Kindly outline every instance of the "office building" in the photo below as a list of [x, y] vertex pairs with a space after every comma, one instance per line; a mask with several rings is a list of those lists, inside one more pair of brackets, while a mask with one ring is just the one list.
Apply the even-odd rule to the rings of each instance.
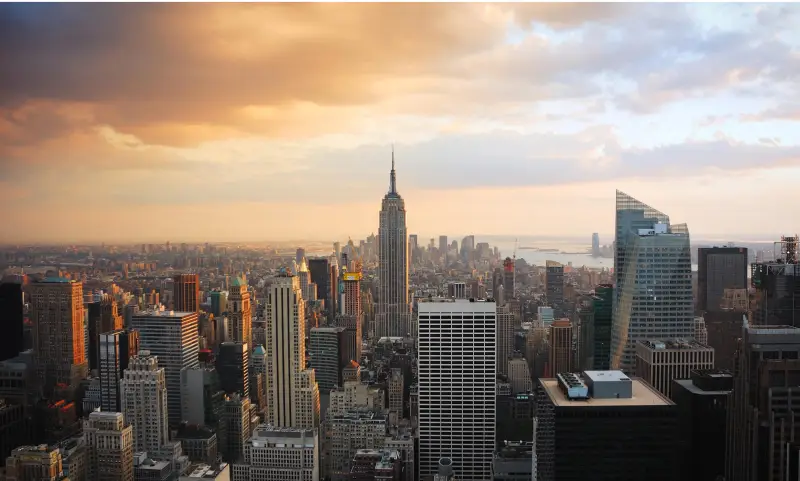
[[308, 259], [307, 266], [310, 273], [310, 281], [317, 286], [317, 298], [323, 300], [326, 309], [331, 310], [333, 305], [331, 297], [332, 295], [331, 289], [337, 287], [331, 285], [331, 267], [327, 258], [314, 258]]
[[698, 248], [698, 275], [697, 308], [700, 313], [721, 310], [721, 303], [725, 289], [747, 289], [748, 253], [747, 248], [731, 247]]
[[256, 428], [252, 437], [244, 444], [244, 462], [234, 464], [232, 481], [319, 481], [319, 445], [318, 434], [315, 429], [277, 428], [267, 425], [261, 425]]
[[525, 441], [504, 441], [503, 445], [493, 462], [493, 476], [492, 481], [532, 481], [532, 473], [533, 443]]
[[709, 311], [704, 314], [703, 318], [708, 335], [708, 345], [715, 349], [715, 367], [733, 371], [735, 367], [735, 355], [738, 348], [738, 340], [741, 336], [743, 321], [751, 316], [748, 293], [746, 289], [726, 289], [723, 295], [722, 309], [718, 311]]
[[508, 257], [507, 256], [503, 262], [503, 290], [506, 301], [515, 297], [515, 261]]
[[296, 255], [295, 260], [299, 266], [306, 257], [306, 252], [304, 248], [300, 247], [298, 247], [296, 251]]
[[519, 357], [512, 358], [507, 361], [508, 378], [511, 385], [512, 394], [520, 394], [531, 393], [533, 390], [533, 385], [527, 360], [520, 355]]
[[657, 340], [638, 341], [636, 354], [637, 354], [635, 371], [637, 376], [641, 378], [670, 399], [674, 379], [688, 379], [692, 370], [706, 370], [714, 368], [714, 349], [693, 340], [675, 339]]
[[200, 480], [205, 481], [231, 481], [231, 468], [229, 463], [221, 463], [211, 462], [210, 464], [202, 462], [190, 466], [185, 475], [181, 475], [178, 479], [178, 481], [196, 481]]
[[549, 365], [552, 373], [572, 372], [574, 359], [572, 346], [573, 344], [573, 330], [571, 322], [567, 319], [560, 319], [551, 323], [549, 332], [550, 350], [550, 360]]
[[379, 218], [378, 249], [378, 285], [376, 331], [376, 337], [408, 337], [411, 333], [411, 308], [409, 296], [409, 266], [405, 203], [397, 191], [394, 163], [394, 155], [392, 151], [392, 165], [389, 190], [383, 199]]
[[537, 413], [534, 422], [534, 479], [541, 481], [584, 481], [590, 479], [594, 481], [675, 481], [676, 477], [677, 409], [674, 403], [643, 381], [629, 378], [620, 371], [586, 371], [581, 374], [561, 373], [555, 378], [540, 378], [537, 393]]
[[276, 427], [317, 428], [320, 409], [319, 393], [314, 370], [306, 368], [305, 327], [305, 305], [297, 278], [285, 271], [273, 280], [267, 295], [265, 310], [265, 316], [267, 320], [266, 343], [267, 373], [266, 379], [267, 409], [267, 422]]
[[62, 278], [47, 278], [31, 285], [31, 310], [30, 317], [33, 327], [34, 356], [38, 385], [46, 396], [53, 394], [54, 389], [59, 385], [75, 388], [81, 380], [87, 377], [88, 373], [85, 344], [85, 327], [82, 283]]
[[200, 283], [198, 274], [180, 274], [173, 277], [173, 294], [174, 310], [181, 312], [191, 312], [196, 313], [200, 311]]
[[447, 287], [447, 297], [452, 298], [464, 299], [468, 298], [467, 293], [467, 287], [466, 283], [462, 282], [450, 282]]
[[759, 262], [751, 265], [751, 275], [752, 285], [755, 290], [755, 302], [752, 314], [752, 324], [757, 325], [780, 325], [800, 327], [800, 263], [798, 259], [798, 237], [783, 237], [775, 246], [781, 250], [776, 260], [769, 262]]
[[130, 425], [126, 425], [123, 414], [118, 412], [96, 412], [89, 413], [88, 419], [83, 421], [83, 438], [88, 451], [88, 479], [96, 481], [134, 481], [133, 450], [134, 446], [133, 429]]
[[599, 234], [597, 233], [593, 233], [592, 238], [592, 256], [594, 257], [598, 257], [601, 255], [600, 246]]
[[227, 394], [237, 393], [244, 397], [250, 397], [250, 352], [247, 344], [239, 342], [225, 342], [220, 345], [218, 354], [216, 358], [216, 369], [219, 376], [221, 389]]
[[5, 467], [5, 481], [59, 481], [64, 478], [62, 454], [59, 448], [43, 444], [36, 446], [21, 446], [16, 448], [6, 460]]
[[613, 286], [609, 284], [601, 284], [596, 287], [594, 295], [592, 299], [592, 310], [591, 325], [587, 334], [589, 339], [588, 348], [591, 352], [583, 353], [582, 356], [591, 360], [591, 370], [605, 370], [609, 369], [611, 349], [612, 321]]
[[186, 454], [191, 462], [200, 463], [213, 464], [218, 461], [219, 440], [216, 433], [213, 429], [206, 426], [190, 424], [184, 421], [175, 434], [174, 440], [180, 442], [182, 449]]
[[549, 328], [551, 324], [555, 321], [554, 312], [554, 308], [547, 306], [538, 306], [537, 309], [537, 318], [540, 326], [542, 327]]
[[516, 316], [512, 314], [508, 306], [502, 306], [498, 305], [496, 317], [497, 319], [497, 370], [499, 374], [507, 375], [508, 364], [507, 361], [511, 358], [514, 351], [514, 340], [515, 332], [520, 328], [520, 324]]
[[101, 334], [123, 329], [123, 320], [118, 311], [118, 303], [110, 296], [105, 293], [100, 301], [87, 303], [88, 319], [89, 345], [89, 370], [99, 369], [99, 339]]
[[135, 451], [153, 451], [158, 449], [169, 441], [168, 398], [165, 369], [159, 366], [158, 358], [146, 350], [142, 350], [138, 355], [133, 357], [124, 373], [121, 385], [121, 401], [124, 420], [133, 427]]
[[361, 296], [361, 284], [362, 274], [360, 271], [350, 272], [343, 272], [341, 283], [339, 304], [341, 312], [337, 319], [337, 325], [346, 328], [345, 339], [345, 356], [348, 360], [361, 361], [364, 314], [362, 307]]
[[388, 407], [390, 411], [396, 415], [398, 419], [402, 419], [404, 414], [404, 395], [405, 381], [402, 369], [396, 368], [392, 368], [388, 380], [388, 390], [387, 394], [388, 398]]
[[228, 334], [228, 340], [233, 342], [244, 343], [248, 345], [252, 345], [252, 311], [250, 294], [247, 287], [247, 283], [241, 277], [237, 276], [232, 281], [227, 302]]
[[800, 381], [800, 328], [788, 326], [751, 326], [744, 323], [736, 359], [737, 364], [734, 373], [733, 389], [729, 398], [725, 481], [754, 481], [787, 479], [787, 466], [792, 458], [791, 450], [785, 448], [800, 436], [800, 425], [788, 421], [793, 415], [792, 407], [800, 403], [800, 390], [796, 389]]
[[140, 352], [139, 333], [134, 330], [117, 330], [100, 334], [99, 339], [99, 378], [101, 390], [101, 411], [116, 412], [121, 412], [120, 393], [121, 380], [124, 372], [128, 367], [131, 358]]
[[320, 394], [328, 394], [334, 387], [343, 385], [342, 370], [350, 359], [348, 358], [345, 347], [345, 327], [313, 327], [310, 334], [310, 367], [314, 370]]
[[169, 418], [171, 424], [176, 428], [181, 422], [181, 371], [186, 368], [190, 368], [199, 365], [198, 313], [194, 312], [181, 312], [156, 310], [140, 312], [133, 316], [131, 322], [131, 327], [139, 331], [141, 349], [146, 350], [158, 358], [158, 365], [164, 369], [168, 393]]
[[439, 235], [439, 244], [438, 248], [440, 257], [442, 261], [446, 266], [448, 249], [449, 249], [448, 238], [446, 235]]
[[228, 311], [228, 300], [229, 292], [222, 290], [215, 290], [210, 292], [211, 304], [211, 313], [216, 317], [221, 316]]
[[549, 305], [553, 308], [553, 317], [557, 319], [565, 317], [564, 306], [564, 268], [563, 264], [553, 261], [546, 261], [546, 294]]
[[327, 474], [331, 477], [332, 481], [348, 481], [352, 461], [358, 449], [377, 449], [383, 447], [387, 433], [388, 411], [362, 407], [354, 407], [341, 414], [335, 414], [328, 417], [330, 452], [330, 469]]
[[12, 359], [25, 350], [24, 337], [24, 302], [21, 283], [1, 281], [0, 284], [0, 320], [2, 320], [2, 326], [3, 334], [0, 338], [0, 361]]
[[496, 322], [497, 308], [495, 302], [443, 299], [422, 300], [418, 307], [419, 328], [418, 348], [419, 450], [419, 477], [432, 476], [437, 473], [439, 458], [450, 457], [458, 474], [462, 479], [489, 479], [495, 444], [495, 424]]
[[351, 462], [351, 469], [347, 481], [403, 481], [403, 462], [398, 451], [390, 449], [358, 449]]
[[215, 368], [206, 366], [195, 366], [181, 371], [181, 380], [182, 420], [194, 425], [202, 425], [216, 428], [221, 421], [224, 409], [225, 392], [221, 389], [219, 377]]
[[615, 283], [612, 331], [611, 368], [630, 372], [634, 370], [636, 343], [641, 340], [656, 339], [691, 338], [694, 330], [694, 309], [689, 232], [685, 224], [671, 225], [668, 216], [617, 190], [616, 221]]
[[733, 386], [733, 376], [729, 371], [711, 370], [695, 370], [690, 373], [690, 378], [673, 381], [672, 398], [678, 409], [679, 455], [681, 469], [679, 479], [689, 481], [716, 480], [718, 476], [724, 476], [725, 466], [726, 422], [728, 399]]

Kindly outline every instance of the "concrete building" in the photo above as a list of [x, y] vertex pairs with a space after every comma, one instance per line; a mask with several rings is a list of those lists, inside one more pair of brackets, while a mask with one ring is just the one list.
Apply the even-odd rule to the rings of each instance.
[[191, 425], [185, 422], [183, 422], [175, 434], [174, 440], [179, 441], [183, 450], [186, 454], [191, 462], [210, 464], [214, 464], [218, 461], [219, 443], [216, 432], [211, 427], [196, 425]]
[[694, 307], [689, 230], [685, 224], [671, 224], [668, 216], [617, 190], [616, 215], [616, 246], [614, 270], [615, 276], [611, 360], [611, 368], [633, 373], [636, 354], [636, 343], [641, 340], [664, 338], [691, 338], [694, 331]]
[[549, 365], [552, 373], [555, 374], [563, 372], [572, 372], [573, 368], [573, 330], [571, 322], [567, 319], [559, 319], [550, 325], [549, 339], [550, 345], [550, 360]]
[[190, 466], [186, 474], [179, 477], [177, 481], [231, 481], [231, 472], [229, 463], [214, 463], [210, 464], [202, 463], [194, 464]]
[[225, 434], [223, 442], [219, 449], [222, 455], [224, 460], [230, 463], [239, 462], [243, 456], [244, 452], [244, 447], [250, 436], [251, 428], [251, 405], [249, 397], [240, 396], [237, 392], [230, 396], [226, 396], [224, 403], [224, 410], [222, 422], [224, 423], [223, 430]]
[[404, 201], [397, 191], [394, 163], [394, 155], [392, 151], [392, 168], [390, 174], [390, 184], [388, 193], [384, 196], [379, 217], [378, 250], [378, 276], [379, 280], [377, 302], [376, 337], [408, 337], [411, 333], [411, 306], [409, 296], [409, 271], [408, 238], [406, 223], [406, 211]]
[[136, 330], [116, 330], [99, 334], [99, 379], [101, 391], [101, 410], [109, 412], [121, 412], [120, 391], [122, 377], [124, 372], [128, 367], [131, 358], [140, 351], [139, 334]]
[[512, 357], [514, 344], [514, 337], [516, 330], [520, 328], [520, 323], [516, 316], [512, 314], [508, 306], [499, 306], [498, 304], [496, 318], [497, 316], [497, 369], [499, 374], [508, 375], [508, 360]]
[[388, 384], [388, 407], [390, 411], [396, 415], [399, 419], [403, 419], [404, 407], [404, 390], [405, 384], [402, 369], [396, 368], [391, 368]]
[[333, 390], [330, 392], [329, 407], [327, 411], [328, 415], [341, 414], [352, 408], [362, 406], [377, 409], [382, 409], [386, 408], [384, 398], [386, 397], [384, 391], [380, 388], [363, 384], [359, 381], [352, 380], [350, 381], [345, 381], [343, 386]]
[[539, 481], [584, 481], [588, 479], [595, 481], [675, 481], [678, 465], [676, 456], [677, 432], [677, 409], [673, 402], [641, 380], [629, 378], [620, 371], [586, 371], [581, 374], [563, 373], [554, 378], [540, 378], [537, 394], [537, 413], [534, 419], [534, 468], [533, 478]]
[[496, 302], [443, 299], [419, 301], [418, 374], [419, 423], [419, 473], [420, 477], [436, 475], [439, 459], [446, 457], [452, 459], [454, 468], [462, 479], [489, 479], [495, 444], [495, 432], [496, 314]]
[[63, 469], [63, 463], [61, 451], [56, 447], [49, 447], [45, 444], [36, 446], [21, 446], [13, 450], [11, 454], [6, 460], [5, 466], [6, 470], [5, 481], [60, 481], [64, 478]]
[[169, 441], [169, 423], [168, 396], [165, 369], [160, 367], [157, 357], [152, 355], [149, 351], [144, 350], [131, 359], [129, 366], [125, 371], [121, 386], [121, 401], [124, 418], [133, 428], [135, 451], [153, 451], [158, 449]]
[[236, 276], [231, 283], [227, 303], [228, 331], [228, 335], [227, 339], [234, 342], [245, 343], [252, 346], [252, 304], [246, 281], [242, 277]]
[[319, 392], [313, 369], [306, 369], [305, 328], [305, 305], [297, 278], [285, 272], [274, 279], [267, 296], [265, 311], [267, 322], [266, 342], [267, 372], [266, 380], [267, 402], [267, 419], [273, 427], [318, 428], [320, 408]]
[[88, 419], [83, 421], [83, 435], [85, 444], [88, 449], [89, 458], [88, 467], [88, 479], [92, 481], [134, 481], [133, 451], [134, 445], [132, 426], [126, 425], [123, 414], [118, 412], [95, 412], [89, 413]]
[[182, 370], [181, 377], [182, 420], [194, 425], [201, 425], [215, 428], [222, 418], [225, 393], [221, 388], [217, 371], [212, 367], [195, 366]]
[[468, 298], [467, 291], [467, 286], [465, 282], [450, 282], [447, 286], [447, 297], [455, 299], [464, 299]]
[[164, 369], [168, 395], [169, 417], [171, 425], [177, 427], [181, 420], [181, 370], [199, 365], [198, 316], [196, 312], [182, 312], [159, 310], [139, 312], [132, 317], [131, 328], [138, 330], [140, 337], [140, 348], [157, 357], [159, 366]]
[[180, 274], [173, 277], [173, 288], [174, 310], [180, 312], [185, 312], [198, 313], [200, 310], [200, 286], [198, 274]]
[[691, 371], [700, 369], [705, 370], [714, 368], [714, 349], [693, 340], [677, 339], [673, 340], [663, 340], [641, 341], [637, 344], [635, 374], [667, 397], [671, 399], [673, 381], [679, 379], [689, 379]]
[[403, 481], [403, 464], [398, 451], [387, 449], [358, 449], [351, 462], [351, 470], [347, 479], [349, 481]]
[[75, 388], [81, 380], [87, 377], [88, 373], [83, 296], [83, 283], [63, 278], [45, 278], [45, 280], [31, 284], [30, 320], [33, 326], [33, 345], [37, 385], [47, 396], [52, 394], [57, 386], [61, 385]]
[[534, 455], [533, 451], [534, 447], [532, 442], [522, 441], [513, 442], [505, 441], [493, 461], [493, 474], [492, 481], [530, 481], [532, 478], [532, 465], [531, 461]]
[[233, 481], [319, 481], [319, 447], [317, 430], [312, 429], [278, 428], [267, 425], [260, 425], [255, 431], [252, 437], [245, 443], [244, 452], [244, 462], [233, 465]]
[[330, 466], [328, 474], [332, 481], [349, 481], [349, 475], [352, 461], [358, 449], [377, 449], [383, 447], [387, 435], [388, 411], [361, 407], [357, 407], [348, 410], [343, 414], [329, 415], [330, 437]]
[[507, 368], [509, 380], [513, 394], [530, 393], [533, 391], [533, 385], [527, 360], [523, 357], [519, 356], [508, 360], [507, 362], [508, 368]]

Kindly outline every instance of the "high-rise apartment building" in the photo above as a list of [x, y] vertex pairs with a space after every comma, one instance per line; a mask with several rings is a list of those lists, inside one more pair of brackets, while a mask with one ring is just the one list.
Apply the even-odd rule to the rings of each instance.
[[419, 477], [432, 476], [437, 473], [439, 458], [450, 457], [460, 478], [467, 480], [484, 480], [490, 478], [495, 442], [495, 423], [496, 327], [497, 307], [493, 301], [473, 301], [458, 299], [423, 300], [419, 301], [418, 374], [419, 423]]
[[564, 297], [564, 268], [563, 264], [553, 261], [546, 261], [546, 293], [549, 304], [553, 309], [555, 319], [563, 318], [565, 314], [563, 309]]
[[83, 440], [88, 449], [89, 456], [88, 469], [88, 479], [95, 481], [133, 481], [134, 477], [133, 461], [134, 443], [132, 426], [126, 425], [123, 414], [119, 412], [92, 412], [87, 419], [83, 421]]
[[232, 282], [230, 288], [227, 302], [228, 334], [228, 341], [244, 343], [252, 346], [252, 311], [250, 294], [247, 287], [247, 284], [242, 278], [237, 276]]
[[87, 376], [88, 372], [85, 344], [85, 327], [82, 283], [62, 278], [46, 278], [40, 282], [33, 283], [31, 287], [31, 311], [30, 318], [33, 325], [33, 333], [34, 355], [38, 385], [48, 396], [59, 385], [77, 387], [78, 383]]
[[573, 371], [573, 330], [571, 322], [567, 319], [560, 319], [553, 322], [550, 327], [549, 337], [550, 345], [550, 360], [549, 365], [552, 373], [555, 374]]
[[99, 339], [101, 334], [123, 329], [123, 320], [118, 311], [118, 303], [110, 296], [106, 293], [100, 301], [87, 303], [88, 319], [89, 347], [89, 370], [98, 369], [99, 365], [98, 355], [99, 351]]
[[139, 354], [131, 359], [128, 367], [125, 371], [121, 386], [121, 400], [123, 417], [133, 428], [135, 452], [146, 451], [151, 452], [159, 449], [169, 441], [167, 383], [164, 368], [159, 367], [158, 358], [145, 350], [141, 350]]
[[198, 274], [180, 274], [173, 277], [173, 288], [174, 310], [182, 312], [192, 312], [196, 313], [200, 311], [200, 283]]
[[717, 311], [721, 310], [721, 302], [725, 289], [747, 289], [748, 253], [747, 248], [731, 247], [698, 248], [698, 275], [697, 306], [698, 312]]
[[634, 370], [636, 342], [649, 339], [691, 338], [694, 330], [694, 310], [689, 231], [685, 224], [671, 225], [668, 216], [617, 190], [616, 219], [615, 285], [613, 315], [611, 361], [611, 368], [630, 372]]
[[409, 280], [408, 237], [406, 223], [406, 211], [404, 201], [397, 191], [394, 164], [394, 155], [392, 152], [392, 168], [390, 174], [390, 184], [388, 193], [384, 196], [379, 217], [378, 250], [379, 257], [378, 270], [378, 278], [379, 286], [377, 304], [376, 334], [378, 338], [386, 336], [397, 337], [408, 337], [411, 332], [411, 309], [409, 295]]
[[124, 372], [128, 367], [131, 358], [139, 353], [139, 332], [134, 330], [117, 330], [105, 333], [99, 335], [99, 374], [101, 390], [101, 411], [116, 412], [121, 412], [120, 393], [121, 380]]
[[675, 339], [667, 340], [651, 340], [641, 341], [637, 343], [635, 372], [637, 376], [641, 378], [667, 397], [671, 399], [673, 380], [688, 379], [693, 370], [706, 370], [714, 368], [714, 349], [693, 340]]
[[289, 273], [285, 272], [273, 280], [267, 295], [265, 310], [266, 324], [266, 342], [267, 374], [266, 378], [267, 410], [267, 422], [276, 427], [317, 428], [319, 420], [319, 393], [313, 369], [306, 368], [305, 328], [305, 305], [297, 278]]
[[309, 336], [310, 343], [310, 367], [314, 370], [320, 393], [327, 394], [335, 387], [343, 385], [342, 370], [350, 360], [345, 351], [345, 327], [313, 327]]
[[131, 327], [139, 332], [141, 349], [146, 350], [158, 358], [158, 365], [164, 369], [168, 392], [169, 419], [173, 426], [179, 425], [181, 420], [181, 370], [197, 366], [199, 362], [198, 316], [197, 312], [158, 311], [142, 311], [132, 316]]
[[791, 421], [794, 416], [794, 406], [800, 405], [800, 392], [797, 388], [800, 383], [800, 328], [788, 326], [749, 326], [744, 323], [736, 359], [736, 369], [734, 373], [733, 389], [729, 398], [728, 411], [726, 464], [725, 481], [775, 481], [787, 479], [791, 465], [798, 462], [794, 459], [794, 442], [800, 435], [800, 424]]
[[645, 480], [676, 481], [677, 409], [673, 402], [641, 380], [629, 378], [620, 371], [586, 371], [581, 374], [563, 373], [554, 378], [540, 378], [537, 393], [537, 410], [534, 420], [534, 479], [541, 481], [640, 481]]
[[0, 338], [0, 361], [4, 361], [15, 357], [25, 349], [24, 344], [24, 303], [22, 289], [22, 284], [18, 282], [9, 282], [1, 281], [0, 286], [0, 327], [4, 333]]
[[278, 428], [268, 425], [261, 425], [256, 428], [251, 438], [244, 445], [244, 461], [233, 465], [233, 472], [232, 481], [319, 481], [319, 443], [317, 429]]

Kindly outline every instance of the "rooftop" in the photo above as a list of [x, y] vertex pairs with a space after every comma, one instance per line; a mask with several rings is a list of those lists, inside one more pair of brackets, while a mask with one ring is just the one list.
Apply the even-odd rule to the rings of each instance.
[[188, 474], [181, 477], [186, 478], [205, 478], [214, 479], [223, 471], [228, 467], [228, 463], [221, 463], [221, 464], [213, 466], [206, 464], [196, 464], [189, 467]]
[[182, 318], [196, 313], [191, 312], [186, 312], [167, 310], [152, 310], [145, 310], [134, 313], [133, 318], [152, 317], [180, 318]]
[[[641, 380], [636, 378], [632, 378], [632, 398], [621, 398], [599, 399], [591, 398], [584, 400], [569, 400], [559, 388], [558, 381], [554, 378], [543, 379], [539, 382], [555, 406], [564, 407], [601, 407], [624, 406], [653, 406], [657, 405], [664, 406], [675, 404]], [[627, 377], [619, 371], [586, 371], [588, 377], [596, 376], [602, 381], [613, 381], [615, 376]], [[610, 378], [601, 378], [599, 373]]]
[[651, 349], [658, 350], [675, 350], [704, 349], [712, 349], [711, 347], [691, 339], [666, 339], [664, 340], [646, 340], [639, 342]]

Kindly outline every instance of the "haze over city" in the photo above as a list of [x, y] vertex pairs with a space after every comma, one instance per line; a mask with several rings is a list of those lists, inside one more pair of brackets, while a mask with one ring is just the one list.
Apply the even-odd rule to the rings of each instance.
[[4, 204], [0, 242], [229, 241], [359, 238], [376, 231], [378, 202], [387, 188], [392, 143], [397, 163], [398, 189], [407, 203], [409, 230], [425, 238], [442, 232], [511, 235], [587, 236], [596, 231], [611, 241], [615, 188], [644, 199], [690, 226], [694, 239], [772, 239], [789, 228], [786, 208], [765, 200], [780, 192], [784, 205], [797, 205], [800, 151], [796, 134], [800, 111], [800, 38], [797, 5], [713, 4], [678, 5], [590, 4], [282, 4], [149, 4], [107, 5], [7, 4], [0, 6], [0, 44], [7, 46], [0, 69], [0, 201]]

